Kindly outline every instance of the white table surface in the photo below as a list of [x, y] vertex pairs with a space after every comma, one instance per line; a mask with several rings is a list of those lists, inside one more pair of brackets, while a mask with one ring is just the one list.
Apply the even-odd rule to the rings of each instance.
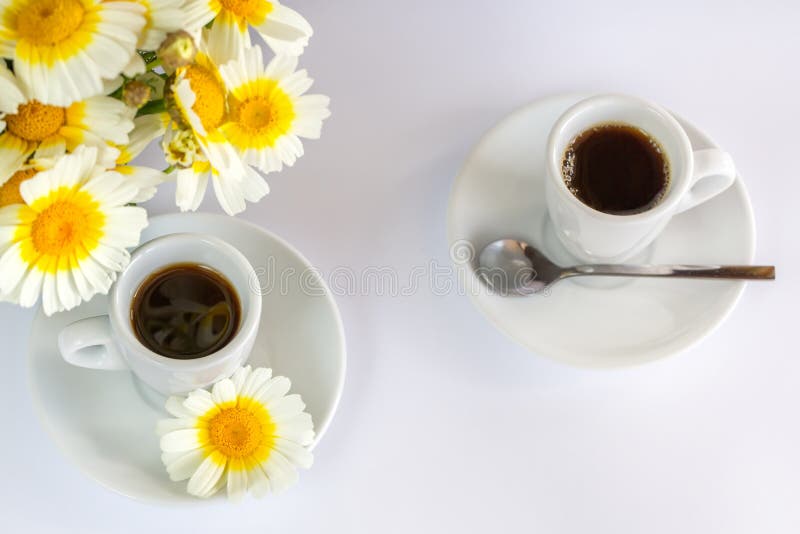
[[[402, 275], [433, 260], [448, 266], [445, 218], [449, 189], [466, 155], [486, 130], [512, 110], [536, 98], [563, 91], [622, 91], [653, 99], [695, 122], [733, 154], [751, 195], [758, 228], [757, 262], [777, 264], [779, 282], [748, 287], [735, 312], [711, 337], [681, 355], [638, 368], [601, 372], [568, 368], [530, 354], [492, 328], [464, 295], [437, 296], [424, 286], [411, 296], [356, 295], [338, 298], [348, 337], [348, 375], [342, 402], [331, 429], [315, 452], [316, 463], [287, 494], [258, 501], [173, 509], [137, 503], [98, 486], [65, 460], [34, 416], [27, 387], [26, 340], [32, 313], [0, 304], [3, 429], [0, 433], [2, 532], [134, 533], [193, 532], [367, 533], [386, 532], [707, 533], [800, 532], [800, 364], [794, 299], [799, 295], [800, 180], [796, 158], [800, 150], [800, 4], [793, 1], [642, 2], [638, 1], [525, 2], [520, 0], [290, 1], [315, 25], [316, 33], [302, 63], [317, 81], [316, 90], [331, 95], [333, 114], [320, 141], [307, 143], [307, 155], [290, 171], [270, 177], [272, 194], [242, 215], [291, 241], [326, 273], [337, 267], [391, 266]], [[154, 215], [173, 211], [172, 188], [166, 187], [147, 206]], [[212, 198], [201, 209], [219, 211]]]

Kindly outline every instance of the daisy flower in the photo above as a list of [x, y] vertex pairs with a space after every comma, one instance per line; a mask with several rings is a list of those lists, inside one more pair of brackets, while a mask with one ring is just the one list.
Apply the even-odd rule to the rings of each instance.
[[24, 204], [16, 203], [0, 208], [0, 299], [15, 302], [26, 307], [34, 306], [41, 293], [43, 309], [46, 315], [73, 308], [98, 293], [106, 293], [119, 272], [127, 266], [130, 257], [126, 248], [139, 244], [141, 231], [147, 226], [147, 215], [143, 208], [126, 206], [139, 192], [139, 185], [117, 173], [97, 167], [98, 149], [93, 147], [79, 147], [74, 153], [60, 158], [51, 169], [39, 172], [20, 182], [19, 192]]
[[121, 101], [105, 96], [96, 96], [77, 101], [67, 106], [44, 104], [37, 100], [16, 80], [15, 85], [24, 97], [23, 103], [19, 104], [14, 112], [5, 116], [6, 130], [0, 134], [0, 184], [24, 164], [29, 156], [44, 157], [70, 151], [81, 145], [86, 145], [104, 148], [110, 142], [121, 146], [128, 143], [128, 134], [134, 126], [129, 111]]
[[0, 56], [13, 59], [13, 70], [27, 89], [29, 97], [45, 104], [67, 106], [73, 102], [100, 94], [103, 90], [103, 80], [116, 78], [134, 56], [139, 35], [146, 22], [144, 5], [135, 2], [99, 0], [0, 0]]
[[222, 130], [226, 138], [248, 164], [253, 165], [265, 173], [282, 170], [283, 164], [291, 166], [304, 152], [300, 137], [315, 139], [320, 137], [323, 120], [330, 116], [328, 96], [305, 94], [313, 82], [305, 70], [296, 71], [298, 61], [296, 56], [277, 56], [265, 68], [260, 47], [254, 47], [245, 51], [242, 61], [229, 63], [221, 68], [221, 74], [230, 93], [229, 101], [230, 109], [229, 117]]
[[196, 210], [204, 196], [209, 182], [211, 182], [218, 201], [227, 214], [233, 215], [244, 210], [248, 201], [255, 202], [267, 194], [268, 188], [262, 176], [244, 163], [239, 155], [223, 135], [221, 129], [228, 117], [228, 94], [218, 70], [218, 64], [206, 51], [205, 42], [201, 41], [195, 62], [176, 70], [174, 80], [170, 87], [173, 115], [179, 115], [178, 120], [170, 124], [162, 141], [162, 146], [168, 163], [178, 166], [177, 177], [176, 202], [181, 211]]
[[247, 26], [253, 26], [276, 54], [301, 55], [313, 33], [311, 25], [297, 12], [281, 4], [276, 0], [189, 0], [185, 7], [189, 19], [203, 25], [213, 20], [213, 24], [209, 37], [209, 49], [224, 62], [237, 57], [251, 44]]
[[226, 485], [229, 499], [240, 500], [249, 489], [257, 497], [271, 492], [280, 492], [298, 479], [296, 467], [310, 468], [314, 458], [307, 448], [313, 442], [314, 434], [311, 416], [304, 411], [305, 405], [298, 394], [286, 395], [290, 388], [290, 379], [281, 376], [273, 377], [270, 369], [260, 368], [253, 370], [248, 366], [239, 369], [229, 378], [223, 379], [214, 385], [212, 391], [196, 390], [186, 398], [169, 397], [165, 409], [176, 418], [159, 421], [157, 430], [161, 437], [162, 459], [173, 482], [189, 479], [187, 489], [190, 494], [199, 497], [209, 497]]

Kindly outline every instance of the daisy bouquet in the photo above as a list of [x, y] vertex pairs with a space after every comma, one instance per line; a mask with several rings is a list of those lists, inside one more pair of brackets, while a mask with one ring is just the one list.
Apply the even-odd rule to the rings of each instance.
[[[105, 293], [129, 261], [128, 248], [136, 246], [147, 223], [146, 209], [135, 205], [152, 197], [161, 182], [176, 180], [176, 206], [182, 211], [197, 209], [210, 186], [223, 210], [232, 216], [269, 193], [265, 175], [291, 165], [304, 153], [301, 138], [319, 138], [323, 120], [330, 115], [326, 96], [306, 94], [313, 83], [305, 70], [298, 70], [298, 60], [313, 33], [310, 25], [299, 13], [273, 0], [0, 0], [0, 299], [32, 307], [41, 297], [45, 314], [71, 309], [98, 293]], [[154, 140], [159, 140], [167, 165], [162, 171], [130, 163]], [[264, 58], [262, 41], [273, 57]]]

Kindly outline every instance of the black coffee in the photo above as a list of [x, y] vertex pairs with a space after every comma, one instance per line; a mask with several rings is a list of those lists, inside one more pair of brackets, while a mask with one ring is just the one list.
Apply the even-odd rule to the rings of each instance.
[[131, 321], [137, 337], [141, 343], [154, 352], [166, 357], [178, 359], [192, 359], [210, 355], [223, 347], [234, 337], [239, 325], [241, 312], [239, 298], [229, 281], [216, 271], [204, 265], [186, 263], [169, 266], [149, 276], [137, 289], [131, 305]]
[[668, 189], [669, 181], [669, 166], [662, 147], [645, 132], [637, 128], [621, 124], [606, 124], [596, 126], [578, 135], [566, 149], [562, 162], [562, 175], [569, 190], [585, 204], [599, 211], [620, 215], [629, 215], [646, 211], [658, 204]]

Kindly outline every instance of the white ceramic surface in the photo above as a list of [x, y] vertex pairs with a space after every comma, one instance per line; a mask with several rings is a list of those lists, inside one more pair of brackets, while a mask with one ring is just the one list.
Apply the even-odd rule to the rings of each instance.
[[[679, 123], [661, 106], [633, 96], [611, 94], [602, 94], [587, 98], [570, 107], [559, 117], [548, 136], [545, 160], [545, 198], [556, 236], [569, 252], [580, 261], [588, 263], [621, 263], [644, 250], [658, 235], [674, 215], [695, 207], [721, 193], [733, 184], [736, 178], [736, 170], [731, 156], [718, 148], [702, 148], [694, 150], [686, 133]], [[596, 126], [611, 123], [626, 124], [647, 132], [660, 144], [669, 167], [670, 179], [667, 190], [658, 204], [643, 212], [630, 215], [615, 215], [598, 211], [581, 202], [567, 187], [562, 176], [562, 161], [567, 147], [580, 134]]]
[[[213, 236], [191, 233], [179, 233], [159, 237], [143, 244], [133, 253], [130, 263], [115, 282], [109, 293], [107, 315], [85, 318], [68, 325], [58, 335], [58, 348], [65, 361], [80, 367], [102, 370], [116, 371], [130, 369], [142, 382], [162, 395], [184, 394], [198, 388], [203, 388], [231, 375], [249, 357], [259, 330], [262, 301], [257, 277], [252, 265], [243, 254], [226, 242]], [[131, 304], [137, 291], [147, 277], [169, 266], [188, 261], [211, 267], [231, 283], [239, 298], [241, 317], [233, 338], [222, 348], [202, 358], [192, 359], [178, 359], [161, 356], [143, 345], [136, 336], [131, 323]]]
[[[30, 389], [36, 410], [51, 437], [66, 456], [88, 475], [110, 489], [138, 500], [164, 502], [200, 502], [185, 495], [185, 483], [170, 482], [161, 463], [154, 423], [165, 414], [147, 404], [138, 392], [132, 375], [126, 371], [108, 372], [75, 367], [61, 360], [56, 345], [57, 334], [65, 325], [84, 317], [102, 314], [107, 308], [107, 298], [100, 296], [70, 312], [47, 317], [39, 310], [32, 325], [29, 358]], [[287, 243], [267, 231], [235, 218], [205, 214], [176, 214], [152, 218], [142, 241], [177, 232], [193, 232], [209, 234], [223, 239], [241, 251], [253, 265], [264, 293], [260, 327], [248, 364], [267, 367], [292, 379], [292, 392], [301, 394], [314, 421], [316, 434], [315, 446], [325, 433], [335, 412], [342, 391], [345, 373], [345, 338], [339, 312], [324, 282], [310, 271], [310, 263]], [[302, 281], [298, 276], [290, 277], [285, 291], [271, 285], [269, 272], [283, 269], [309, 273]]]
[[[490, 131], [472, 152], [451, 191], [448, 218], [448, 235], [464, 286], [475, 304], [496, 327], [537, 354], [574, 365], [596, 367], [618, 367], [646, 362], [681, 351], [708, 335], [732, 311], [744, 288], [744, 282], [728, 281], [643, 280], [597, 281], [568, 280], [554, 287], [550, 294], [521, 299], [488, 295], [474, 275], [473, 263], [463, 260], [466, 249], [478, 251], [492, 240], [509, 237], [523, 239], [538, 247], [560, 263], [574, 262], [555, 236], [546, 212], [544, 193], [546, 140], [551, 127], [565, 110], [588, 95], [562, 95], [539, 100], [515, 112]], [[731, 188], [702, 205], [675, 216], [660, 236], [632, 261], [652, 263], [751, 264], [755, 247], [755, 228], [748, 196], [740, 178]], [[694, 150], [717, 147], [713, 141], [689, 123], [676, 117], [687, 133]]]

